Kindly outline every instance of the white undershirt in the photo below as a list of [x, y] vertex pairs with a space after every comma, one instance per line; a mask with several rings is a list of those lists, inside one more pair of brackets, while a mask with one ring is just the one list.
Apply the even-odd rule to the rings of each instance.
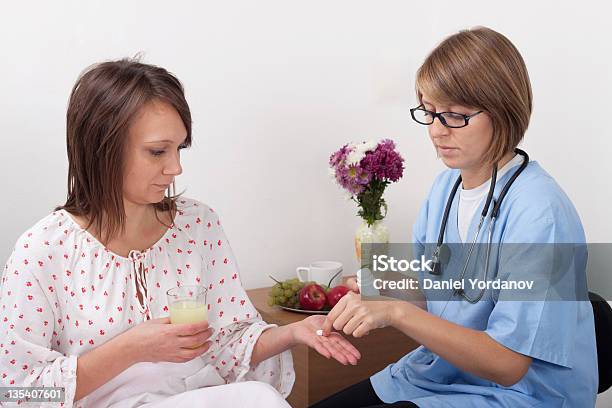
[[[472, 189], [467, 189], [461, 188], [459, 201], [457, 225], [462, 242], [466, 242], [469, 228], [472, 220], [480, 206], [482, 201], [485, 199], [489, 189], [490, 179], [489, 179], [479, 186]], [[513, 167], [522, 163], [523, 157], [517, 154], [503, 167], [498, 170], [496, 180], [498, 180]]]

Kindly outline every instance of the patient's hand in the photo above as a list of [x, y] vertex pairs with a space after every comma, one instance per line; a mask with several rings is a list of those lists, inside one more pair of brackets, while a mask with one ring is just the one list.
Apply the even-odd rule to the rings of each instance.
[[169, 316], [145, 321], [135, 326], [121, 334], [131, 349], [130, 354], [136, 362], [170, 362], [181, 363], [189, 361], [207, 352], [211, 345], [210, 337], [213, 333], [213, 329], [209, 327], [207, 321], [190, 324], [171, 324]]
[[327, 358], [333, 358], [345, 365], [349, 364], [356, 365], [361, 356], [358, 350], [346, 339], [338, 333], [333, 332], [328, 336], [317, 335], [317, 330], [322, 329], [326, 317], [322, 315], [313, 315], [293, 324], [293, 336], [297, 344], [304, 344], [314, 349], [320, 354]]

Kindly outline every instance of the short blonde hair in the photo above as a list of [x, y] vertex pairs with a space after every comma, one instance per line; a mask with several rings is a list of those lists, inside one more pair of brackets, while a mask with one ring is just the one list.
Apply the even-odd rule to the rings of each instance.
[[516, 47], [503, 35], [487, 27], [477, 27], [472, 29], [461, 31], [445, 39], [431, 52], [417, 72], [416, 79], [417, 98], [422, 103], [423, 92], [438, 102], [462, 105], [486, 112], [491, 118], [493, 129], [493, 139], [484, 159], [494, 164], [519, 144], [527, 130], [532, 109], [532, 92], [528, 73], [523, 59]]

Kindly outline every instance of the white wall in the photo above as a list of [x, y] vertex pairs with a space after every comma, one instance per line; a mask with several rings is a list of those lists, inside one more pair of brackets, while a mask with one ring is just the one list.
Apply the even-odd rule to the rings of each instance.
[[65, 112], [69, 91], [80, 71], [93, 62], [145, 52], [145, 61], [167, 67], [183, 81], [193, 113], [195, 146], [184, 155], [184, 175], [179, 178], [179, 188], [187, 188], [187, 195], [211, 204], [220, 213], [240, 263], [245, 287], [268, 286], [268, 273], [282, 279], [291, 276], [295, 267], [315, 259], [338, 259], [351, 271], [355, 266], [352, 238], [357, 222], [355, 207], [329, 179], [326, 164], [329, 154], [347, 141], [386, 137], [394, 138], [406, 159], [406, 174], [400, 184], [391, 186], [386, 197], [390, 205], [388, 221], [394, 241], [407, 241], [418, 207], [436, 173], [442, 169], [427, 140], [425, 128], [412, 123], [407, 109], [414, 105], [413, 86], [414, 73], [426, 55], [442, 38], [462, 28], [484, 24], [505, 33], [521, 51], [530, 71], [535, 100], [534, 116], [523, 147], [558, 179], [579, 210], [590, 242], [612, 242], [612, 221], [609, 215], [612, 138], [610, 131], [612, 76], [610, 3], [590, 0], [563, 4], [551, 1], [496, 2], [486, 1], [386, 2], [326, 1], [295, 1], [220, 2], [108, 1], [11, 2], [4, 5], [0, 18], [0, 84], [0, 170], [5, 194], [0, 206], [4, 226], [0, 232], [0, 258], [6, 259], [17, 236], [64, 199], [66, 179]]
[[390, 205], [388, 221], [394, 241], [408, 240], [411, 223], [434, 175], [442, 168], [428, 142], [425, 129], [412, 122], [407, 109], [414, 105], [413, 80], [415, 71], [428, 52], [443, 37], [463, 27], [484, 24], [507, 34], [522, 52], [531, 74], [535, 101], [533, 118], [524, 146], [564, 187], [580, 212], [590, 241], [612, 241], [612, 222], [606, 210], [612, 198], [608, 180], [612, 169], [609, 159], [612, 143], [608, 124], [612, 106], [608, 93], [612, 88], [610, 45], [612, 30], [605, 19], [606, 12], [594, 2], [580, 2], [570, 6], [538, 1], [505, 8], [487, 1], [421, 4], [410, 2], [289, 2], [283, 1], [182, 3], [170, 8], [167, 2], [61, 2], [37, 5], [13, 4], [0, 16], [0, 35], [2, 48], [0, 112], [1, 138], [0, 168], [6, 193], [0, 208], [5, 220], [0, 237], [0, 257], [6, 259], [17, 236], [64, 199], [66, 182], [65, 115], [68, 94], [78, 74], [92, 62], [145, 52], [145, 61], [167, 67], [183, 81], [193, 113], [195, 146], [184, 155], [184, 175], [179, 178], [179, 188], [187, 188], [187, 194], [213, 205], [221, 215], [240, 262], [246, 287], [267, 286], [269, 272], [281, 278], [288, 277], [296, 265], [317, 259], [340, 259], [350, 268], [354, 267], [352, 237], [357, 221], [354, 207], [328, 177], [326, 162], [330, 153], [347, 141], [386, 137], [395, 138], [406, 160], [406, 175], [400, 184], [389, 187], [387, 198]]
[[64, 199], [66, 179], [65, 110], [70, 89], [81, 70], [96, 61], [145, 53], [145, 61], [169, 68], [183, 81], [193, 113], [195, 146], [184, 155], [184, 175], [179, 178], [179, 188], [187, 188], [187, 194], [213, 205], [221, 215], [240, 262], [246, 287], [268, 285], [267, 273], [288, 278], [296, 265], [317, 259], [340, 259], [350, 271], [354, 265], [352, 239], [357, 222], [354, 205], [346, 200], [327, 175], [327, 156], [346, 141], [385, 137], [395, 138], [406, 160], [406, 174], [400, 184], [389, 187], [387, 198], [390, 205], [388, 221], [394, 241], [407, 240], [413, 219], [434, 175], [442, 168], [428, 142], [425, 128], [412, 123], [407, 109], [414, 105], [413, 80], [415, 71], [428, 52], [443, 37], [463, 27], [484, 24], [507, 34], [522, 52], [531, 74], [535, 100], [533, 119], [524, 146], [563, 186], [580, 212], [590, 241], [612, 241], [612, 222], [609, 215], [612, 138], [610, 131], [612, 76], [610, 68], [612, 30], [606, 19], [608, 5], [591, 1], [563, 5], [556, 2], [532, 1], [507, 7], [493, 2], [435, 2], [428, 4], [409, 2], [290, 2], [284, 1], [179, 3], [171, 8], [167, 2], [56, 2], [35, 5], [12, 3], [0, 16], [2, 91], [0, 95], [0, 167], [6, 196], [0, 205], [4, 221], [0, 237], [0, 257], [6, 259], [17, 236]]

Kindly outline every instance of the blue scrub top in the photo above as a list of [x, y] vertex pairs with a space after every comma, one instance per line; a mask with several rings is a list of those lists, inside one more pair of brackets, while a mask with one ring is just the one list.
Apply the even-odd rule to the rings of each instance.
[[[506, 387], [460, 370], [423, 346], [419, 347], [370, 378], [377, 396], [384, 402], [411, 401], [422, 407], [595, 407], [598, 383], [597, 354], [592, 306], [587, 300], [554, 302], [544, 301], [518, 301], [504, 298], [503, 294], [491, 288], [481, 302], [471, 304], [465, 300], [457, 301], [427, 300], [428, 311], [447, 320], [472, 329], [484, 331], [499, 343], [519, 353], [532, 357], [532, 363], [526, 375], [516, 384]], [[492, 239], [493, 244], [586, 243], [580, 219], [570, 200], [551, 176], [542, 169], [537, 162], [530, 162], [508, 191], [496, 222]], [[413, 239], [417, 247], [436, 242], [449, 193], [459, 174], [459, 170], [447, 170], [437, 177], [416, 221], [413, 231]], [[445, 243], [461, 242], [457, 226], [457, 212], [459, 193], [455, 195], [446, 229]], [[500, 276], [511, 280], [513, 274], [537, 274], [541, 268], [533, 268], [527, 271], [504, 267], [504, 260], [500, 259], [492, 268]], [[584, 256], [575, 262], [576, 281], [586, 282], [586, 251]], [[515, 171], [516, 166], [497, 181], [494, 197], [498, 197], [503, 186]], [[469, 228], [468, 241], [473, 241], [483, 202]], [[479, 242], [487, 243], [488, 220], [480, 235]]]

